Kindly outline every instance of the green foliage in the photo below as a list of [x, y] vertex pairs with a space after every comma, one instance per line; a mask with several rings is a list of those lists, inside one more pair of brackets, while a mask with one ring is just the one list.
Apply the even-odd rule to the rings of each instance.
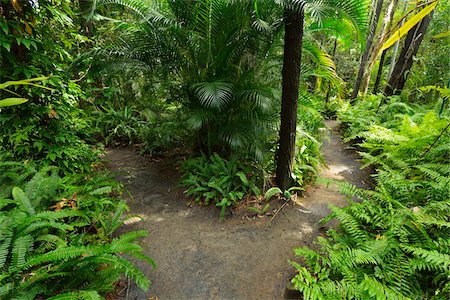
[[326, 129], [323, 118], [321, 114], [323, 107], [322, 99], [311, 94], [303, 93], [299, 99], [297, 134], [296, 145], [297, 149], [296, 153], [294, 171], [295, 179], [298, 185], [303, 186], [313, 180], [317, 175], [320, 166], [324, 164], [324, 158], [321, 149], [323, 134]]
[[186, 127], [187, 117], [180, 116], [183, 112], [177, 104], [157, 103], [156, 101], [150, 104], [146, 103], [137, 103], [137, 106], [126, 105], [121, 108], [117, 109], [111, 104], [104, 106], [97, 107], [93, 114], [96, 120], [96, 126], [103, 140], [106, 145], [139, 145], [142, 152], [154, 154], [181, 147], [186, 145], [190, 136]]
[[[411, 205], [422, 205], [429, 201], [437, 201], [449, 192], [449, 177], [448, 158], [450, 139], [448, 132], [450, 121], [445, 111], [441, 118], [437, 115], [438, 107], [429, 110], [424, 106], [410, 106], [394, 99], [377, 109], [379, 100], [357, 105], [341, 112], [341, 119], [346, 122], [348, 139], [355, 139], [362, 141], [359, 145], [364, 152], [361, 153], [365, 166], [374, 165], [377, 169], [378, 173], [376, 177], [379, 183], [383, 185], [395, 199]], [[359, 116], [356, 115], [356, 110], [359, 110]]]
[[283, 192], [280, 188], [276, 187], [271, 187], [273, 188], [268, 189], [265, 194], [264, 197], [266, 200], [269, 200], [276, 195], [281, 195], [287, 199], [289, 200], [292, 198], [293, 194], [293, 192], [298, 191], [304, 191], [304, 188], [296, 187], [292, 187], [287, 190], [286, 190]]
[[407, 89], [404, 94], [410, 94], [413, 100], [428, 103], [433, 103], [438, 99], [438, 95], [429, 93], [424, 97], [418, 89], [423, 86], [433, 85], [442, 88], [448, 86], [448, 66], [450, 63], [450, 58], [447, 54], [450, 50], [450, 46], [447, 35], [449, 28], [448, 16], [450, 13], [450, 4], [446, 1], [439, 1], [428, 29], [418, 53], [415, 57], [415, 62], [412, 67], [406, 83]]
[[196, 202], [206, 205], [212, 203], [221, 208], [220, 217], [223, 218], [227, 207], [237, 205], [239, 201], [248, 196], [254, 195], [259, 196], [262, 190], [258, 187], [261, 183], [262, 178], [258, 173], [253, 166], [240, 162], [236, 157], [232, 157], [228, 160], [222, 158], [216, 153], [209, 158], [204, 155], [200, 157], [188, 159], [182, 164], [182, 171], [184, 175], [180, 182], [181, 186], [186, 189], [186, 195], [193, 198]]
[[122, 109], [118, 110], [111, 106], [102, 108], [102, 111], [97, 113], [96, 126], [99, 130], [106, 145], [111, 144], [132, 144], [137, 142], [139, 136], [145, 125], [144, 121], [140, 116], [136, 108], [130, 106], [126, 106]]
[[[379, 97], [372, 97], [351, 107], [344, 107], [339, 116], [345, 123], [347, 139], [358, 141], [362, 150], [361, 155], [366, 165], [374, 165], [377, 169], [376, 179], [378, 184], [375, 190], [362, 190], [347, 184], [342, 185], [343, 193], [348, 196], [349, 206], [342, 208], [332, 207], [333, 212], [324, 222], [336, 218], [339, 222], [338, 230], [330, 229], [326, 238], [319, 238], [317, 250], [302, 247], [294, 251], [303, 258], [303, 264], [292, 262], [298, 273], [292, 281], [297, 289], [301, 291], [305, 299], [447, 299], [450, 288], [448, 279], [450, 274], [450, 226], [449, 219], [450, 169], [448, 163], [450, 136], [446, 133], [450, 125], [447, 111], [439, 117], [437, 113], [439, 106], [432, 108], [414, 106], [403, 103], [394, 98], [381, 105]], [[354, 197], [361, 199], [362, 203], [351, 202]]]
[[[31, 103], [15, 108], [9, 108], [4, 110], [0, 116], [1, 131], [5, 134], [0, 138], [0, 146], [12, 152], [16, 160], [32, 160], [44, 166], [54, 165], [59, 167], [63, 173], [72, 173], [78, 171], [84, 172], [90, 170], [93, 164], [99, 161], [97, 157], [101, 150], [101, 146], [94, 147], [86, 143], [84, 139], [89, 134], [90, 128], [89, 119], [83, 111], [63, 103], [56, 107], [48, 106], [42, 106], [38, 104]], [[18, 118], [19, 115], [23, 117]]]
[[168, 150], [181, 149], [182, 152], [187, 147], [192, 145], [192, 135], [189, 130], [189, 126], [185, 126], [188, 122], [188, 116], [185, 110], [181, 107], [179, 103], [168, 103], [165, 101], [158, 102], [154, 101], [152, 106], [142, 111], [140, 115], [144, 115], [147, 123], [140, 134], [140, 138], [143, 144], [143, 151], [151, 153], [159, 153]]
[[[260, 159], [267, 143], [267, 136], [274, 132], [276, 116], [274, 106], [276, 97], [274, 90], [279, 84], [279, 63], [279, 57], [274, 50], [280, 45], [279, 34], [282, 27], [280, 22], [275, 23], [277, 6], [273, 3], [260, 4], [260, 12], [253, 14], [255, 7], [253, 3], [240, 1], [232, 2], [203, 0], [194, 2], [182, 1], [163, 1], [156, 3], [145, 1], [99, 1], [94, 14], [105, 12], [112, 2], [128, 8], [121, 16], [122, 24], [113, 28], [120, 39], [114, 38], [92, 51], [96, 60], [94, 64], [100, 64], [108, 70], [127, 70], [127, 76], [132, 76], [141, 82], [140, 78], [152, 78], [144, 86], [159, 86], [158, 97], [171, 98], [182, 104], [189, 118], [183, 127], [195, 133], [194, 144], [195, 148], [209, 154], [215, 152], [227, 155], [240, 152], [246, 154], [251, 153]], [[235, 21], [232, 26], [223, 26], [231, 19]], [[147, 132], [154, 135], [160, 135], [148, 128]], [[145, 15], [146, 22], [140, 22]], [[110, 33], [107, 29], [104, 36]], [[257, 21], [263, 17], [264, 21]]]
[[337, 218], [340, 223], [338, 231], [328, 230], [328, 238], [318, 238], [318, 251], [307, 248], [295, 248], [295, 254], [303, 258], [303, 265], [293, 262], [298, 273], [292, 281], [297, 289], [302, 291], [304, 299], [446, 299], [450, 287], [448, 282], [450, 254], [450, 225], [448, 218], [450, 203], [447, 198], [439, 202], [431, 201], [422, 206], [409, 207], [391, 197], [381, 184], [377, 191], [364, 191], [348, 185], [345, 189], [349, 198], [357, 196], [364, 201], [360, 203], [351, 202], [349, 206], [344, 208], [331, 207], [333, 212], [326, 220]]
[[265, 214], [269, 211], [270, 207], [270, 203], [266, 203], [264, 206], [258, 207], [248, 207], [248, 210], [255, 213], [260, 216], [264, 215]]
[[20, 95], [16, 93], [7, 88], [11, 86], [30, 85], [45, 88], [45, 87], [34, 83], [35, 81], [39, 81], [47, 79], [49, 79], [45, 77], [40, 77], [42, 78], [34, 78], [25, 80], [15, 81], [8, 81], [4, 83], [0, 84], [0, 90], [6, 91], [12, 94], [17, 97], [12, 97], [0, 100], [0, 108], [2, 107], [6, 107], [23, 104], [24, 103], [28, 101], [28, 99], [20, 97]]
[[[115, 284], [123, 275], [134, 280], [140, 288], [147, 289], [150, 283], [148, 279], [139, 269], [122, 255], [126, 254], [154, 265], [153, 261], [144, 255], [142, 247], [137, 244], [137, 239], [148, 235], [145, 231], [128, 232], [111, 239], [111, 234], [123, 224], [126, 205], [109, 195], [118, 185], [112, 186], [100, 175], [94, 182], [84, 180], [76, 186], [67, 183], [75, 184], [78, 179], [70, 177], [60, 178], [55, 168], [46, 168], [37, 172], [29, 166], [7, 161], [0, 163], [0, 182], [17, 185], [11, 189], [6, 185], [1, 184], [0, 195], [0, 286], [0, 295], [2, 299], [31, 299], [51, 296], [57, 298], [76, 294], [84, 299], [97, 298], [113, 289]], [[65, 195], [72, 195], [66, 199], [61, 197]], [[23, 175], [17, 176], [19, 169]], [[104, 185], [98, 188], [100, 182]]]
[[[2, 109], [0, 116], [0, 148], [13, 154], [15, 161], [35, 161], [44, 166], [52, 165], [58, 166], [63, 173], [83, 172], [91, 169], [91, 165], [97, 161], [97, 154], [88, 143], [90, 134], [91, 122], [79, 106], [86, 97], [77, 83], [69, 79], [65, 70], [73, 58], [71, 52], [73, 46], [87, 40], [77, 33], [74, 23], [75, 15], [68, 0], [39, 1], [39, 7], [33, 6], [27, 1], [2, 1], [2, 15], [0, 35], [0, 55], [2, 59], [1, 78], [8, 81], [0, 86], [11, 85], [1, 92], [0, 98], [18, 97], [28, 99], [27, 103], [18, 106]], [[42, 80], [40, 85], [33, 83], [37, 79]]]

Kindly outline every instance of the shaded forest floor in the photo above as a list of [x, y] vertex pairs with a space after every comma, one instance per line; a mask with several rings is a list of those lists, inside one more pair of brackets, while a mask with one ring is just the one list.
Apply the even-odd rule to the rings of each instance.
[[[146, 229], [151, 234], [143, 242], [146, 249], [146, 254], [153, 258], [159, 268], [152, 270], [150, 266], [139, 264], [152, 280], [151, 288], [146, 294], [132, 285], [124, 289], [121, 294], [124, 298], [135, 299], [282, 299], [286, 285], [295, 273], [287, 259], [294, 259], [293, 251], [295, 247], [311, 245], [317, 236], [325, 232], [317, 222], [329, 213], [328, 204], [342, 206], [346, 203], [335, 185], [316, 185], [310, 186], [303, 197], [299, 199], [302, 205], [288, 204], [269, 225], [270, 215], [263, 218], [249, 218], [250, 213], [246, 211], [239, 211], [235, 214], [226, 216], [225, 221], [219, 223], [219, 210], [214, 207], [187, 206], [182, 192], [177, 187], [179, 176], [172, 166], [158, 162], [151, 162], [129, 149], [113, 149], [108, 151], [109, 167], [119, 173], [118, 177], [125, 185], [131, 195], [128, 200], [131, 212], [142, 217], [144, 221], [124, 226], [123, 230]], [[370, 187], [371, 179], [367, 172], [360, 170], [357, 154], [341, 142], [336, 121], [327, 121], [327, 125], [332, 129], [330, 140], [325, 142], [323, 148], [328, 168], [322, 170], [320, 177], [330, 179], [345, 180], [360, 187]], [[271, 209], [279, 207], [281, 203], [272, 203]]]

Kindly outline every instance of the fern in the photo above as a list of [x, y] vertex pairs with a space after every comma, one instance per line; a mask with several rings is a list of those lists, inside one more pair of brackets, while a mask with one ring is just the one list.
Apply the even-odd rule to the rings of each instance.
[[449, 193], [449, 175], [448, 152], [449, 136], [442, 134], [449, 124], [449, 120], [437, 117], [436, 113], [401, 103], [394, 97], [379, 108], [379, 98], [373, 97], [364, 102], [357, 103], [355, 107], [345, 107], [340, 113], [340, 119], [346, 122], [345, 133], [348, 139], [357, 139], [365, 166], [372, 165], [377, 168], [377, 187], [372, 191], [362, 190], [348, 184], [341, 184], [341, 190], [350, 200], [356, 196], [362, 203], [351, 202], [346, 208], [332, 208], [333, 213], [322, 221], [327, 222], [335, 218], [340, 221], [338, 229], [328, 231], [328, 237], [318, 240], [318, 250], [296, 249], [295, 253], [303, 258], [303, 265], [292, 263], [298, 272], [293, 282], [306, 299], [346, 298], [351, 299], [412, 299], [444, 299], [449, 290], [448, 277], [450, 273], [450, 232], [448, 216], [450, 212]]
[[201, 204], [209, 205], [211, 199], [216, 206], [221, 208], [220, 218], [224, 218], [225, 209], [235, 205], [247, 195], [261, 195], [261, 190], [258, 186], [262, 176], [258, 176], [255, 169], [249, 164], [238, 163], [237, 157], [233, 157], [229, 160], [222, 159], [216, 152], [210, 157], [203, 156], [196, 158], [192, 158], [185, 161], [182, 167], [182, 172], [185, 174], [179, 184], [186, 189], [185, 193]]
[[[364, 299], [371, 297], [378, 299], [403, 299], [409, 297], [422, 297], [431, 291], [441, 294], [447, 281], [446, 276], [450, 275], [449, 261], [450, 249], [449, 242], [450, 230], [447, 226], [448, 204], [433, 201], [422, 207], [411, 209], [389, 196], [383, 186], [379, 186], [376, 191], [364, 191], [353, 188], [347, 189], [349, 195], [356, 195], [365, 201], [361, 203], [353, 202], [346, 208], [333, 208], [333, 213], [326, 220], [330, 220], [335, 216], [340, 222], [339, 231], [329, 230], [327, 239], [322, 238], [318, 240], [319, 247], [316, 251], [304, 248], [295, 250], [296, 255], [301, 256], [305, 266], [293, 263], [298, 272], [293, 280], [294, 286], [303, 292], [305, 299], [318, 299], [348, 295], [349, 298]], [[428, 284], [433, 280], [433, 286]]]
[[12, 193], [14, 200], [18, 202], [18, 203], [23, 209], [26, 212], [30, 215], [34, 215], [35, 214], [35, 210], [25, 193], [24, 194], [23, 190], [17, 187], [14, 187], [12, 191]]
[[18, 237], [14, 242], [11, 252], [12, 252], [12, 258], [10, 267], [17, 268], [21, 268], [24, 264], [25, 266], [25, 259], [28, 252], [32, 249], [33, 241], [33, 237], [30, 235], [26, 235], [24, 236]]
[[[135, 280], [139, 287], [147, 289], [150, 284], [149, 280], [138, 268], [120, 254], [127, 254], [155, 266], [154, 262], [143, 253], [143, 248], [137, 244], [136, 240], [147, 235], [145, 231], [131, 232], [111, 239], [111, 234], [122, 224], [123, 214], [127, 208], [124, 203], [112, 198], [103, 198], [102, 192], [90, 193], [93, 189], [99, 191], [88, 184], [82, 188], [80, 194], [69, 199], [63, 198], [58, 205], [53, 206], [47, 197], [57, 194], [63, 180], [55, 172], [44, 169], [30, 177], [28, 182], [22, 182], [22, 187], [13, 187], [8, 197], [12, 198], [2, 200], [3, 205], [0, 209], [0, 298], [32, 299], [48, 297], [66, 299], [97, 299], [113, 288], [114, 284], [123, 275]], [[79, 203], [81, 199], [86, 200], [79, 204], [80, 209], [76, 209], [72, 206], [66, 207], [62, 204], [68, 201]], [[98, 233], [88, 234], [87, 227], [94, 228], [98, 226]], [[63, 186], [71, 194], [76, 186]], [[101, 205], [101, 211], [95, 212], [95, 205]], [[114, 215], [109, 209], [117, 208]], [[64, 178], [65, 182], [70, 182], [69, 178]], [[103, 229], [100, 224], [107, 224]], [[94, 212], [98, 214], [92, 219]], [[10, 167], [17, 167], [14, 163]]]

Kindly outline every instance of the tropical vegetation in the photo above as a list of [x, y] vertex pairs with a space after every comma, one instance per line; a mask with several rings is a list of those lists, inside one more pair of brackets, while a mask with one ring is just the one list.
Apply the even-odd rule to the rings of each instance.
[[314, 182], [325, 164], [321, 148], [327, 134], [325, 119], [336, 118], [341, 124], [342, 137], [359, 153], [364, 166], [374, 169], [375, 186], [367, 191], [342, 182], [337, 182], [348, 199], [348, 207], [336, 208], [322, 222], [340, 221], [311, 247], [294, 249], [299, 261], [291, 261], [297, 272], [292, 282], [304, 299], [446, 299], [450, 291], [450, 201], [450, 195], [449, 24], [450, 5], [445, 1], [361, 0], [195, 0], [26, 0], [0, 0], [0, 299], [96, 299], [112, 296], [121, 281], [131, 279], [142, 289], [149, 289], [151, 274], [144, 274], [133, 262], [135, 258], [157, 267], [138, 240], [146, 236], [146, 231], [117, 231], [131, 216], [123, 199], [124, 188], [107, 169], [103, 158], [108, 147], [129, 147], [155, 159], [178, 158], [174, 165], [181, 173], [179, 185], [190, 204], [218, 206], [221, 221], [247, 200], [263, 202], [277, 195], [288, 199]]

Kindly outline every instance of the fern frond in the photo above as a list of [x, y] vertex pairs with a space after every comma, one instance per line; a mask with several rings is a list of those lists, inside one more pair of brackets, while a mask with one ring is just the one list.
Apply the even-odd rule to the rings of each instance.
[[11, 265], [15, 267], [19, 268], [25, 264], [26, 260], [27, 253], [32, 249], [33, 241], [33, 237], [30, 235], [27, 235], [16, 238], [15, 240], [11, 251], [12, 255]]
[[397, 300], [402, 300], [406, 298], [405, 296], [400, 293], [399, 293], [380, 282], [376, 279], [367, 275], [366, 274], [364, 279], [360, 284], [361, 288], [365, 290], [368, 294], [368, 296], [373, 297], [377, 299], [394, 300], [399, 299]]
[[10, 249], [12, 238], [11, 236], [7, 237], [2, 237], [1, 241], [0, 250], [0, 269], [3, 269], [7, 260], [8, 256], [10, 252]]
[[333, 216], [338, 219], [341, 223], [344, 230], [353, 237], [358, 239], [361, 242], [365, 241], [368, 237], [366, 232], [360, 227], [360, 223], [351, 215], [343, 209], [333, 206], [329, 207], [332, 211]]
[[26, 212], [30, 215], [34, 215], [35, 214], [35, 210], [30, 201], [26, 195], [23, 190], [17, 187], [14, 187], [12, 191], [12, 194], [15, 201], [17, 201], [20, 206]]
[[433, 265], [434, 265], [434, 267], [439, 269], [445, 272], [450, 272], [449, 265], [450, 267], [450, 254], [448, 254], [442, 253], [436, 250], [428, 250], [411, 246], [405, 245], [400, 246], [403, 248], [407, 251], [421, 258], [427, 263]]
[[87, 257], [86, 260], [91, 260], [89, 261], [95, 260], [96, 262], [100, 262], [108, 264], [112, 268], [119, 270], [125, 274], [125, 276], [132, 278], [136, 283], [142, 290], [146, 291], [150, 285], [150, 281], [143, 272], [129, 261], [120, 257], [110, 254], [104, 254], [100, 256], [91, 257]]
[[103, 298], [97, 293], [99, 292], [96, 291], [79, 291], [75, 292], [70, 292], [59, 294], [55, 296], [48, 298], [50, 300], [76, 300], [80, 299], [85, 300], [99, 300]]

